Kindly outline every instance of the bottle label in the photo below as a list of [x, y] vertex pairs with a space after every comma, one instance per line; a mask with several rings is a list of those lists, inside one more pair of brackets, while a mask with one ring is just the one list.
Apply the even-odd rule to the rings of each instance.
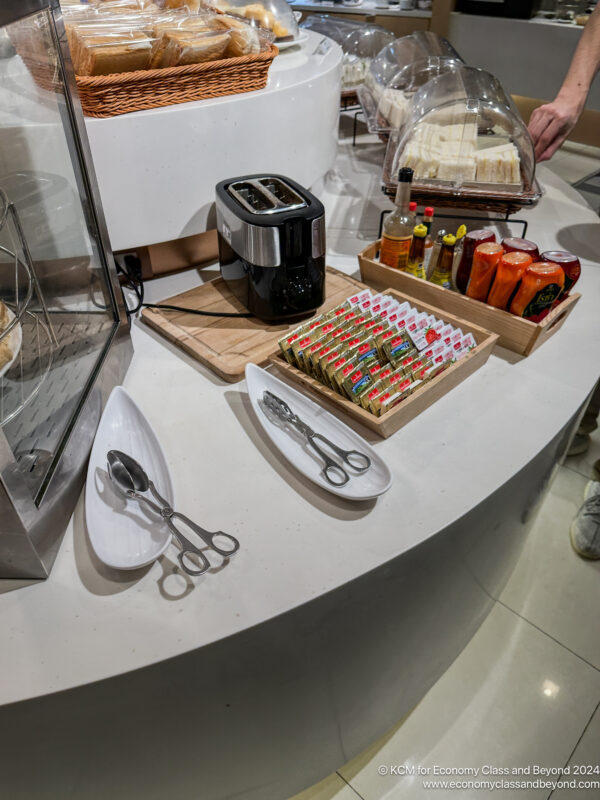
[[443, 287], [443, 288], [450, 289], [452, 288], [451, 279], [451, 275], [446, 271], [442, 271], [435, 268], [430, 278], [430, 282]]
[[411, 243], [411, 237], [395, 237], [384, 234], [382, 239], [380, 255], [380, 262], [390, 267], [397, 269], [405, 269], [408, 263], [408, 259]]
[[558, 284], [550, 284], [539, 290], [525, 309], [522, 316], [535, 322], [539, 316], [552, 305], [561, 292], [561, 289]]
[[407, 270], [409, 273], [418, 278], [425, 279], [426, 273], [425, 264], [423, 260], [418, 262], [413, 262], [408, 265]]

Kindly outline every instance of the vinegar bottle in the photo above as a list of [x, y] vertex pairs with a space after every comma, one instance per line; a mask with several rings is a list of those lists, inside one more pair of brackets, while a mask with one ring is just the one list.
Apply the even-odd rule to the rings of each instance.
[[412, 228], [409, 215], [410, 193], [413, 174], [413, 170], [407, 167], [399, 169], [398, 184], [395, 200], [395, 210], [386, 217], [383, 226], [380, 256], [380, 262], [390, 267], [403, 270], [407, 269], [412, 237]]

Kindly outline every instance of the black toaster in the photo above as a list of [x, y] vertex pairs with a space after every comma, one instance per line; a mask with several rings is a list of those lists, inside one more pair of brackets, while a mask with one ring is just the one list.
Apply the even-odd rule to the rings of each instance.
[[220, 266], [222, 276], [234, 294], [254, 315], [267, 322], [289, 321], [311, 315], [325, 300], [325, 229], [324, 208], [321, 202], [296, 182], [284, 176], [258, 174], [226, 180], [216, 185], [216, 207]]

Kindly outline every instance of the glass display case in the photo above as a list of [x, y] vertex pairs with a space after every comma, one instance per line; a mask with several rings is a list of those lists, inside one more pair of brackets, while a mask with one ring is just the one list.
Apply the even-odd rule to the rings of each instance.
[[82, 485], [86, 460], [108, 391], [121, 380], [132, 352], [126, 317], [105, 231], [82, 116], [69, 90], [72, 75], [65, 61], [66, 45], [58, 0], [5, 0], [0, 10], [0, 33], [13, 47], [0, 50], [0, 399], [0, 577], [46, 577]]
[[384, 182], [388, 191], [395, 192], [397, 173], [402, 166], [414, 169], [413, 190], [420, 198], [433, 203], [472, 201], [482, 207], [495, 207], [500, 203], [519, 206], [533, 204], [539, 199], [539, 189], [535, 181], [535, 161], [533, 145], [526, 126], [517, 109], [496, 78], [483, 70], [461, 66], [429, 80], [413, 97], [409, 119], [403, 129], [389, 140], [384, 166]]

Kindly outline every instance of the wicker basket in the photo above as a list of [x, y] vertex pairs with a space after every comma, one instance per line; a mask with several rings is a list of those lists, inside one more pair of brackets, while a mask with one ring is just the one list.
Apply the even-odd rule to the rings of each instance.
[[138, 71], [102, 76], [85, 77], [77, 76], [76, 80], [83, 112], [88, 116], [104, 118], [141, 110], [234, 94], [259, 90], [266, 87], [269, 67], [279, 50], [272, 44], [269, 49], [258, 54], [231, 58], [190, 65]]

